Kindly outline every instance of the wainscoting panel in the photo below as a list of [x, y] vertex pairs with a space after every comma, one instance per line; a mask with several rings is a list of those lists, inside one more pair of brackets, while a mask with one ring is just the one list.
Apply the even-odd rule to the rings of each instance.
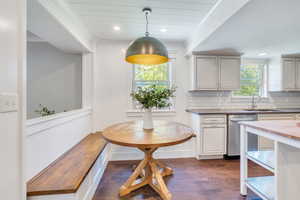
[[26, 137], [26, 180], [28, 180], [37, 174], [60, 156], [71, 148], [81, 140], [88, 134], [91, 133], [91, 109], [81, 109], [79, 110], [56, 114], [51, 116], [28, 120], [27, 124]]

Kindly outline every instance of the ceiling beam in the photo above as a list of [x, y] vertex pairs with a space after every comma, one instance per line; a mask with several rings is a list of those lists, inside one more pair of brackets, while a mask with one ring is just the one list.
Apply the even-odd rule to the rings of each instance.
[[233, 1], [223, 0], [219, 0], [216, 4], [209, 12], [206, 16], [200, 23], [195, 30], [186, 41], [186, 55], [189, 55], [203, 42], [214, 32], [220, 27], [231, 17], [235, 14], [251, 0], [237, 0]]
[[92, 42], [93, 38], [92, 37], [87, 30], [75, 16], [71, 12], [66, 6], [62, 4], [62, 1], [53, 0], [49, 1], [43, 0], [29, 0], [28, 3], [28, 10], [27, 14], [28, 19], [27, 26], [28, 31], [29, 31], [56, 47], [64, 51], [74, 53], [84, 53], [93, 51]]

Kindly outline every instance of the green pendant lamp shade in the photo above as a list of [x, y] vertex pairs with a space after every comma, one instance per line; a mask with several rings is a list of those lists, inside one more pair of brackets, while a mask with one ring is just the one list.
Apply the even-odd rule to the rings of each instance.
[[126, 61], [133, 64], [149, 65], [153, 65], [160, 64], [168, 62], [169, 58], [168, 57], [168, 52], [166, 48], [162, 42], [155, 38], [149, 36], [148, 27], [148, 16], [151, 12], [151, 8], [144, 8], [143, 11], [145, 13], [146, 17], [147, 24], [146, 25], [146, 32], [144, 37], [141, 37], [132, 42], [129, 46], [126, 53]]

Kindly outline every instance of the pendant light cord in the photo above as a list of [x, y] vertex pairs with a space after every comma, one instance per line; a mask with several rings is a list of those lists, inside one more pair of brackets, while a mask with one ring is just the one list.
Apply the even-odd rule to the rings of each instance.
[[146, 12], [145, 11], [146, 23], [146, 29], [145, 36], [149, 36], [148, 25], [149, 23], [148, 18], [148, 14], [150, 13]]

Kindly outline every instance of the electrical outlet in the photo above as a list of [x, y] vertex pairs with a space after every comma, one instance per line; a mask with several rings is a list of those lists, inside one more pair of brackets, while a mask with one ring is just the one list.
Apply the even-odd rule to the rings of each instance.
[[10, 112], [14, 112], [18, 110], [18, 98], [17, 94], [13, 93], [0, 93], [0, 113]]

